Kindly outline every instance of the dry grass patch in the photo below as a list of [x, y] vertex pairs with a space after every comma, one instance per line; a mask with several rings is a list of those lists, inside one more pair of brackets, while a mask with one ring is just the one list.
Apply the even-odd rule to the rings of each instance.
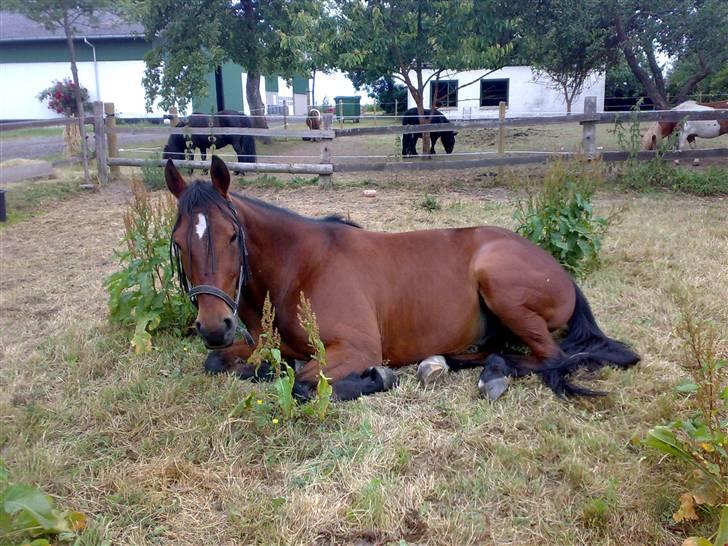
[[[639, 197], [604, 194], [598, 206], [625, 205], [620, 224], [613, 225], [605, 240], [604, 265], [583, 284], [599, 322], [608, 333], [633, 343], [644, 361], [629, 372], [607, 370], [586, 379], [613, 393], [602, 399], [561, 401], [532, 377], [516, 381], [503, 399], [491, 404], [477, 397], [477, 370], [450, 375], [434, 389], [420, 389], [410, 368], [401, 372], [401, 387], [387, 393], [336, 406], [323, 423], [299, 421], [259, 429], [250, 415], [230, 417], [231, 410], [249, 393], [263, 387], [202, 373], [203, 350], [197, 340], [160, 336], [153, 352], [137, 356], [128, 349], [125, 336], [107, 326], [102, 279], [115, 268], [110, 252], [121, 237], [121, 211], [127, 192], [118, 187], [65, 202], [36, 221], [18, 224], [0, 232], [4, 281], [1, 287], [0, 450], [16, 480], [34, 483], [95, 519], [83, 544], [99, 544], [104, 537], [121, 544], [367, 544], [405, 541], [412, 544], [676, 544], [702, 529], [672, 522], [683, 478], [676, 466], [632, 442], [650, 427], [670, 418], [681, 405], [671, 388], [679, 377], [677, 342], [673, 329], [677, 312], [668, 294], [674, 284], [688, 286], [716, 323], [728, 323], [728, 269], [724, 258], [728, 253], [728, 201], [659, 194]], [[310, 186], [292, 190], [253, 188], [250, 193], [309, 215], [341, 213], [368, 228], [391, 231], [489, 223], [512, 226], [509, 194], [475, 173], [459, 173], [422, 188], [415, 179], [369, 179], [380, 190], [376, 199], [363, 198], [359, 181], [327, 193]], [[442, 207], [429, 212], [416, 205], [429, 191]]]

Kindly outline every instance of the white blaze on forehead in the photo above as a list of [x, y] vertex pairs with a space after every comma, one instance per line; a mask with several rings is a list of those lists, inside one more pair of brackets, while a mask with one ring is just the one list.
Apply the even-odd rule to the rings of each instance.
[[201, 239], [205, 233], [207, 228], [206, 218], [202, 213], [198, 213], [198, 221], [195, 227], [195, 230], [199, 239]]

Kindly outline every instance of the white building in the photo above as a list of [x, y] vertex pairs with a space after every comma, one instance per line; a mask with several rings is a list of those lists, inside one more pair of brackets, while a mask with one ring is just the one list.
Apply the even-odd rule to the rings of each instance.
[[[562, 91], [556, 87], [550, 77], [538, 75], [530, 66], [509, 66], [492, 72], [487, 70], [465, 71], [461, 72], [445, 71], [441, 73], [438, 81], [434, 78], [428, 82], [425, 91], [425, 105], [430, 105], [432, 93], [437, 87], [438, 109], [453, 119], [468, 119], [486, 117], [498, 117], [499, 101], [506, 102], [508, 115], [566, 114], [566, 104]], [[597, 96], [597, 111], [604, 112], [605, 74], [594, 73], [587, 81], [581, 93], [575, 97], [572, 103], [572, 113], [583, 113], [585, 96]], [[408, 109], [417, 106], [408, 92]], [[433, 74], [433, 70], [425, 70], [423, 76], [425, 80]], [[412, 73], [413, 81], [417, 81]]]

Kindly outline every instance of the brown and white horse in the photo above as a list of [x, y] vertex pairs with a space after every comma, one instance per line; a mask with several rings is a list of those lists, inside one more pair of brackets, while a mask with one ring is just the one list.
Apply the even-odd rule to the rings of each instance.
[[[708, 121], [686, 122], [680, 133], [678, 148], [682, 150], [687, 142], [694, 146], [695, 137], [708, 138], [714, 138], [724, 134], [728, 134], [728, 120], [714, 120]], [[655, 150], [662, 139], [670, 136], [675, 130], [680, 128], [680, 122], [656, 122], [648, 128], [643, 138], [641, 148], [645, 150]], [[672, 110], [690, 110], [721, 109], [728, 108], [728, 101], [720, 101], [704, 103], [698, 103], [694, 101], [686, 101], [677, 106]]]

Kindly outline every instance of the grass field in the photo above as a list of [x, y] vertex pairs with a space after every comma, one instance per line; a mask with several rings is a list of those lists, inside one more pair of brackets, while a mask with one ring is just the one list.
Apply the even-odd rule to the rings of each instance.
[[[431, 390], [419, 388], [412, 369], [402, 370], [399, 389], [336, 406], [324, 423], [301, 421], [258, 427], [249, 416], [230, 413], [249, 392], [263, 388], [228, 377], [210, 377], [201, 372], [204, 352], [198, 339], [161, 336], [150, 354], [136, 355], [129, 349], [127, 334], [108, 326], [102, 280], [117, 267], [112, 252], [121, 238], [123, 208], [130, 192], [123, 181], [94, 194], [76, 194], [63, 201], [33, 203], [44, 212], [0, 230], [2, 273], [0, 312], [0, 451], [16, 481], [36, 484], [57, 498], [60, 505], [87, 512], [93, 519], [80, 544], [99, 545], [106, 538], [114, 544], [514, 544], [680, 545], [686, 536], [716, 529], [715, 515], [704, 514], [697, 524], [676, 524], [671, 518], [684, 487], [685, 470], [638, 444], [648, 428], [670, 420], [686, 403], [672, 388], [680, 377], [672, 290], [678, 285], [689, 289], [702, 315], [720, 325], [724, 350], [728, 341], [728, 267], [728, 198], [700, 198], [664, 193], [633, 195], [610, 189], [597, 197], [599, 211], [621, 209], [620, 220], [606, 236], [603, 267], [581, 284], [601, 325], [610, 335], [632, 342], [644, 360], [628, 372], [607, 370], [589, 381], [612, 393], [601, 399], [558, 400], [534, 378], [518, 379], [502, 399], [492, 404], [477, 397], [477, 370], [452, 374]], [[368, 229], [391, 231], [488, 223], [512, 227], [512, 192], [481, 172], [461, 171], [426, 180], [403, 176], [339, 177], [337, 190], [324, 192], [307, 185], [283, 190], [269, 178], [240, 178], [249, 193], [310, 216], [341, 212]], [[431, 213], [419, 206], [427, 192], [441, 207]], [[361, 197], [362, 186], [377, 188], [376, 199]]]

